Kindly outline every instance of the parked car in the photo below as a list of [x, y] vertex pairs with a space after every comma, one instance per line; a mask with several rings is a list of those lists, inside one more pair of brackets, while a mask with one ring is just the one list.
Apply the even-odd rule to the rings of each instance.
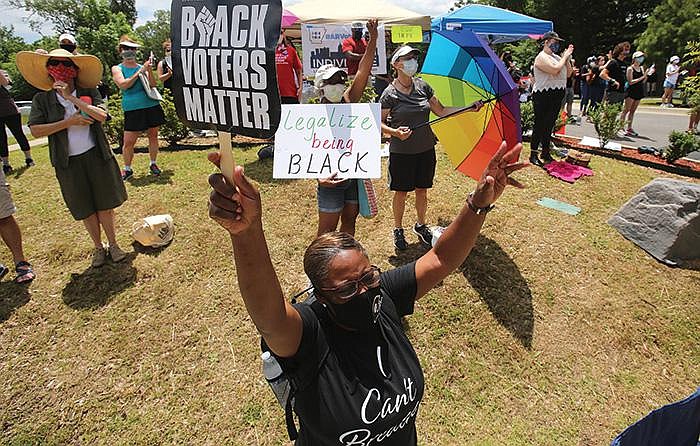
[[28, 116], [30, 113], [31, 109], [32, 101], [14, 101], [17, 106], [22, 116]]

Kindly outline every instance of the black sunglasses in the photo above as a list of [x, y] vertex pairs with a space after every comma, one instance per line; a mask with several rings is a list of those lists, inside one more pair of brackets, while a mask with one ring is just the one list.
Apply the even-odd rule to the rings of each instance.
[[66, 67], [75, 67], [75, 63], [74, 65], [70, 60], [48, 60], [47, 62], [47, 66], [55, 66], [62, 65]]
[[381, 270], [376, 266], [372, 265], [369, 271], [362, 275], [359, 279], [350, 281], [337, 287], [331, 288], [320, 288], [319, 290], [323, 296], [340, 300], [348, 300], [356, 295], [361, 284], [367, 288], [371, 288], [379, 284]]

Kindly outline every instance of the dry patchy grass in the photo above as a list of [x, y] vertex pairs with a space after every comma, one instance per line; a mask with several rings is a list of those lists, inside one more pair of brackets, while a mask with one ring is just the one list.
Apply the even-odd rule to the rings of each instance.
[[[651, 178], [669, 175], [617, 161], [593, 158], [595, 176], [569, 186], [533, 168], [519, 175], [530, 187], [524, 191], [509, 191], [489, 216], [477, 246], [467, 261], [419, 304], [407, 327], [426, 372], [426, 395], [417, 421], [421, 444], [452, 445], [607, 444], [614, 435], [649, 410], [688, 395], [700, 383], [700, 303], [700, 275], [695, 271], [665, 268], [620, 236], [605, 220]], [[134, 252], [122, 264], [89, 270], [90, 245], [86, 232], [66, 211], [44, 149], [35, 148], [36, 167], [10, 177], [26, 249], [40, 277], [27, 289], [6, 282], [0, 283], [0, 444], [280, 444], [286, 440], [282, 410], [278, 408], [260, 373], [258, 337], [238, 293], [228, 237], [207, 216], [207, 174], [212, 171], [203, 151], [165, 152], [159, 161], [165, 173], [158, 179], [146, 176], [147, 160], [142, 154], [135, 159], [136, 177], [128, 187], [129, 201], [118, 210], [119, 240], [128, 248], [130, 223], [143, 216], [167, 212], [173, 215], [177, 227], [174, 243], [160, 251]], [[237, 158], [261, 187], [268, 242], [283, 287], [290, 296], [306, 284], [300, 257], [316, 231], [315, 182], [271, 180], [271, 161], [257, 162], [254, 147], [237, 153]], [[424, 251], [410, 233], [410, 249], [396, 256], [391, 243], [390, 195], [377, 180], [381, 209], [378, 218], [358, 221], [358, 237], [383, 269], [415, 259]], [[430, 193], [429, 222], [449, 222], [475, 183], [450, 169], [445, 157], [440, 155], [435, 188]], [[534, 202], [545, 195], [580, 206], [584, 211], [575, 218], [539, 207]], [[414, 216], [409, 205], [406, 226]]]

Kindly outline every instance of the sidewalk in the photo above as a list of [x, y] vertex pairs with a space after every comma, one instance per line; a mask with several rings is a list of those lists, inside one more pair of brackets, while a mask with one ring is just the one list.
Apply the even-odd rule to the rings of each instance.
[[[48, 143], [48, 138], [46, 137], [42, 137], [44, 138], [33, 139], [35, 140], [30, 140], [29, 143], [30, 147], [36, 147], [34, 146], [44, 145]], [[21, 150], [19, 144], [14, 144], [9, 146], [9, 151]]]

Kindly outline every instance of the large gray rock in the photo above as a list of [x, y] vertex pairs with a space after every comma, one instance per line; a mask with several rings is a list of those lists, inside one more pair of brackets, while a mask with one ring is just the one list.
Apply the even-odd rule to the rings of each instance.
[[672, 179], [656, 179], [645, 186], [608, 220], [609, 224], [616, 228], [622, 235], [646, 251], [658, 260], [670, 265], [681, 265], [686, 262], [695, 263], [700, 257], [700, 185]]

